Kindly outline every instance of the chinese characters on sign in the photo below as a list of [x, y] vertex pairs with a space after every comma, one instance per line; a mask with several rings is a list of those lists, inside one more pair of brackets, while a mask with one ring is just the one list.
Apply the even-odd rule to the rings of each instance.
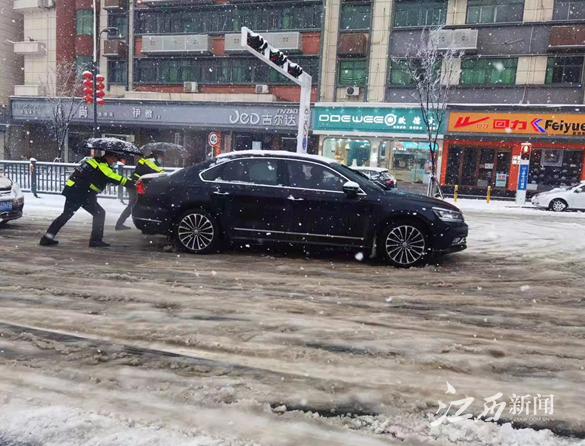
[[264, 126], [282, 126], [293, 127], [297, 125], [298, 110], [292, 109], [277, 109], [274, 114], [266, 113], [261, 115], [258, 113], [247, 113], [234, 110], [229, 116], [229, 122], [232, 124], [248, 124], [257, 125], [261, 123]]
[[[498, 402], [499, 399], [503, 397], [503, 393], [499, 392], [491, 396], [484, 399], [484, 409], [475, 419], [471, 413], [464, 413], [471, 405], [474, 401], [473, 397], [467, 397], [451, 402], [448, 406], [441, 401], [438, 401], [439, 408], [435, 414], [436, 415], [443, 411], [441, 415], [430, 424], [433, 426], [437, 426], [443, 423], [445, 419], [451, 423], [454, 423], [466, 419], [493, 421], [498, 421], [507, 406], [505, 401]], [[523, 415], [526, 417], [536, 417], [546, 415], [553, 415], [554, 410], [553, 403], [554, 395], [542, 395], [538, 393], [535, 395], [528, 394], [523, 396], [512, 395], [510, 399], [510, 408], [509, 413], [513, 415]], [[447, 393], [456, 394], [456, 389], [447, 382]], [[449, 416], [449, 413], [453, 407], [458, 409], [453, 415]]]
[[521, 113], [470, 113], [450, 112], [448, 132], [485, 133], [498, 133], [544, 135], [585, 136], [585, 115], [581, 115], [538, 113], [531, 114]]

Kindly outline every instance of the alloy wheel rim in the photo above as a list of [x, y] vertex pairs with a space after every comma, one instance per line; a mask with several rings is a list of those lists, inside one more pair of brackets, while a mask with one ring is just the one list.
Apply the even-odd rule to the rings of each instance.
[[205, 215], [199, 214], [188, 214], [181, 221], [178, 228], [178, 235], [181, 242], [185, 247], [193, 251], [200, 251], [208, 247], [213, 240], [214, 234], [214, 230], [213, 225], [209, 219]]
[[557, 200], [553, 203], [553, 209], [556, 211], [562, 211], [565, 209], [565, 205], [561, 201]]
[[386, 239], [386, 251], [390, 259], [395, 262], [402, 265], [410, 265], [415, 263], [421, 259], [425, 253], [426, 244], [425, 239], [420, 230], [413, 226], [407, 225], [403, 225], [392, 229]]

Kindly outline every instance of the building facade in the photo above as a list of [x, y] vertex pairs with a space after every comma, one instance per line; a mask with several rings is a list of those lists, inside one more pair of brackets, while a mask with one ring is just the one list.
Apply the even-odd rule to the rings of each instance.
[[[189, 152], [188, 162], [197, 162], [210, 155], [210, 133], [219, 137], [220, 151], [258, 148], [296, 150], [296, 121], [298, 113], [291, 104], [299, 101], [300, 88], [243, 50], [240, 45], [240, 28], [246, 26], [261, 33], [313, 76], [312, 102], [317, 100], [322, 26], [324, 6], [321, 1], [252, 2], [224, 1], [187, 2], [179, 1], [124, 1], [102, 0], [99, 4], [98, 31], [115, 28], [111, 33], [100, 32], [99, 51], [100, 72], [106, 76], [106, 105], [98, 110], [99, 134], [121, 137], [140, 145], [153, 141], [170, 141], [184, 144]], [[93, 45], [93, 5], [85, 0], [65, 0], [55, 5], [32, 5], [24, 12], [25, 30], [30, 26], [47, 35], [47, 42], [38, 37], [38, 43], [43, 48], [25, 58], [25, 85], [16, 88], [14, 115], [30, 138], [22, 144], [22, 157], [41, 151], [41, 158], [50, 159], [55, 150], [37, 146], [45, 129], [42, 116], [26, 117], [22, 110], [32, 111], [32, 103], [19, 101], [19, 97], [37, 97], [36, 112], [44, 109], [42, 96], [50, 96], [51, 77], [43, 76], [45, 72], [59, 71], [59, 62], [74, 62], [79, 73], [91, 66]], [[155, 114], [162, 104], [167, 110], [189, 104], [188, 113], [198, 114], [211, 104], [219, 104], [226, 109], [225, 117], [234, 119], [231, 110], [252, 110], [239, 115], [242, 126], [227, 124], [214, 113], [207, 120], [178, 123], [164, 119], [172, 113]], [[84, 155], [76, 149], [83, 139], [91, 135], [92, 107], [80, 106], [70, 129], [68, 159], [75, 160]], [[132, 120], [119, 120], [129, 105], [137, 116]], [[55, 35], [55, 27], [62, 33], [73, 36], [67, 40]], [[308, 151], [316, 151], [316, 143], [310, 138]], [[49, 41], [56, 36], [56, 43], [52, 47]], [[67, 11], [61, 6], [71, 2]]]

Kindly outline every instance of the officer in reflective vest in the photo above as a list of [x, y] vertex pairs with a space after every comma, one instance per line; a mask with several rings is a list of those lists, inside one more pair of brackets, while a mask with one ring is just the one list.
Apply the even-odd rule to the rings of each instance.
[[111, 166], [119, 160], [120, 156], [116, 153], [106, 152], [104, 156], [100, 157], [89, 158], [79, 166], [69, 178], [62, 193], [66, 198], [63, 213], [56, 218], [40, 241], [40, 245], [46, 246], [57, 245], [58, 241], [54, 239], [59, 231], [73, 216], [79, 208], [83, 208], [93, 216], [93, 223], [89, 247], [106, 247], [110, 245], [103, 241], [104, 224], [106, 212], [98, 203], [97, 196], [109, 183], [123, 186], [130, 189], [134, 189], [134, 180], [121, 176], [112, 170]]
[[[160, 152], [153, 152], [150, 157], [141, 158], [138, 162], [134, 171], [132, 178], [136, 181], [144, 175], [154, 173], [164, 173], [163, 169], [159, 166], [163, 163], [163, 154]], [[130, 227], [123, 225], [131, 214], [136, 201], [136, 194], [134, 190], [130, 190], [129, 193], [129, 201], [128, 205], [120, 216], [115, 227], [116, 230], [128, 230]]]

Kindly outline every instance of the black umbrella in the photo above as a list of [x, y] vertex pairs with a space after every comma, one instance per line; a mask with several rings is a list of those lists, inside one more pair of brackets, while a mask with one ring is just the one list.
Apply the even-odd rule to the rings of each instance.
[[142, 146], [140, 149], [142, 153], [151, 152], [162, 152], [171, 151], [186, 152], [186, 149], [181, 145], [176, 144], [167, 142], [154, 142], [152, 143], [148, 143]]
[[137, 147], [133, 144], [129, 142], [116, 138], [91, 138], [86, 141], [85, 147], [89, 149], [100, 150], [104, 151], [118, 154], [123, 155], [132, 155], [141, 156], [141, 153]]

